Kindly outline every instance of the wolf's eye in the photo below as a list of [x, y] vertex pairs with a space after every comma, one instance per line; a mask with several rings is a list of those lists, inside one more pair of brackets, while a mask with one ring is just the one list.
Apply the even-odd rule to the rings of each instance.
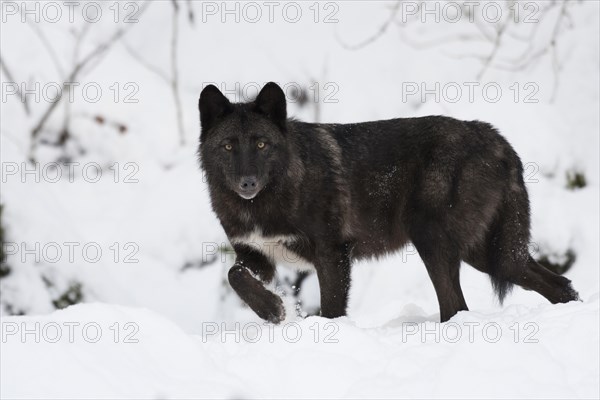
[[262, 142], [258, 142], [257, 145], [258, 148], [261, 149], [265, 148], [265, 143], [261, 141]]
[[225, 144], [224, 148], [228, 151], [231, 151], [232, 149], [232, 145], [230, 144]]

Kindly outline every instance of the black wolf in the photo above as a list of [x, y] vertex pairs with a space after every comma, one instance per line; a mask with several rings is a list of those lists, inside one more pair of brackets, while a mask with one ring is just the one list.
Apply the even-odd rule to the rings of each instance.
[[267, 83], [253, 102], [233, 104], [214, 86], [207, 86], [200, 95], [199, 106], [201, 124], [200, 159], [207, 178], [212, 206], [238, 256], [228, 275], [230, 284], [242, 299], [262, 318], [275, 323], [283, 321], [285, 314], [282, 300], [263, 285], [274, 278], [276, 265], [281, 259], [313, 265], [319, 279], [322, 316], [331, 318], [345, 315], [350, 284], [350, 271], [352, 260], [379, 256], [398, 250], [411, 240], [424, 262], [437, 294], [442, 323], [467, 307], [459, 281], [461, 260], [490, 275], [493, 286], [501, 302], [515, 284], [539, 293], [553, 303], [579, 299], [568, 279], [551, 272], [536, 262], [529, 253], [530, 220], [528, 195], [523, 181], [521, 161], [509, 143], [489, 124], [478, 121], [462, 121], [442, 116], [397, 119], [351, 124], [312, 124], [287, 118], [285, 94], [276, 83]]

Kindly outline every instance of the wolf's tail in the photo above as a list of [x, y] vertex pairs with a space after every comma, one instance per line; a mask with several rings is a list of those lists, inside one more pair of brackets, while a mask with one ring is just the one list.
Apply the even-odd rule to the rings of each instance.
[[523, 273], [527, 266], [529, 258], [530, 222], [529, 201], [522, 175], [522, 165], [517, 157], [515, 168], [511, 168], [507, 188], [495, 222], [490, 233], [488, 245], [488, 260], [492, 285], [501, 304], [506, 296], [511, 292], [516, 277]]

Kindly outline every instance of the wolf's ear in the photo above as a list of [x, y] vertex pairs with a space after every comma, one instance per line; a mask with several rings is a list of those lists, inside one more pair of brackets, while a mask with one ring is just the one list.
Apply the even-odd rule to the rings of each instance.
[[199, 105], [200, 117], [202, 133], [205, 133], [214, 123], [217, 119], [232, 111], [232, 106], [228, 99], [221, 93], [217, 87], [211, 84], [204, 88], [200, 94]]
[[282, 130], [285, 126], [285, 123], [287, 116], [285, 95], [282, 89], [274, 82], [268, 82], [262, 89], [255, 100], [255, 111], [266, 116], [278, 125]]

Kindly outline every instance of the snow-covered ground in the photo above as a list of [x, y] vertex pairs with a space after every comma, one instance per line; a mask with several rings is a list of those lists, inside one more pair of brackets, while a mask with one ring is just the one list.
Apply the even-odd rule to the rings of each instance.
[[411, 316], [395, 318], [376, 328], [363, 328], [347, 317], [331, 320], [314, 317], [278, 326], [247, 323], [226, 327], [206, 321], [201, 334], [191, 335], [169, 319], [149, 310], [96, 303], [78, 305], [44, 316], [3, 318], [2, 398], [213, 398], [435, 398], [592, 398], [597, 396], [599, 367], [595, 355], [599, 352], [597, 315], [599, 298], [595, 296], [582, 304], [527, 306], [510, 306], [500, 312], [462, 312], [449, 323], [440, 325], [414, 307]]
[[[299, 3], [303, 13], [297, 24], [286, 21], [277, 7], [272, 24], [262, 2], [263, 20], [257, 23], [229, 16], [223, 24], [218, 3], [194, 2], [195, 24], [185, 20], [186, 2], [180, 2], [178, 64], [186, 145], [180, 146], [171, 89], [161, 75], [170, 75], [172, 2], [154, 2], [129, 29], [122, 40], [78, 77], [79, 87], [92, 83], [103, 91], [97, 102], [88, 101], [76, 87], [71, 112], [70, 132], [86, 153], [78, 154], [72, 141], [66, 147], [74, 162], [72, 181], [65, 170], [56, 182], [52, 163], [64, 153], [54, 147], [40, 145], [35, 154], [40, 178], [26, 170], [31, 131], [49, 105], [42, 94], [39, 102], [30, 97], [28, 115], [15, 95], [8, 95], [6, 70], [2, 69], [3, 97], [1, 105], [2, 217], [9, 274], [0, 280], [2, 323], [0, 394], [2, 398], [34, 398], [329, 397], [472, 397], [599, 398], [599, 213], [600, 4], [592, 0], [570, 4], [554, 49], [543, 51], [562, 9], [558, 6], [535, 14], [540, 22], [509, 29], [491, 67], [484, 71], [480, 58], [490, 54], [494, 43], [485, 38], [497, 25], [487, 23], [480, 31], [466, 16], [457, 23], [412, 20], [402, 23], [412, 9], [401, 9], [381, 36], [357, 51], [342, 46], [363, 42], [385, 25], [396, 2], [321, 2], [317, 20], [312, 3]], [[290, 297], [287, 324], [266, 326], [228, 291], [222, 280], [233, 258], [222, 253], [204, 266], [227, 240], [209, 205], [207, 190], [196, 160], [198, 129], [197, 98], [204, 83], [224, 84], [230, 98], [237, 101], [236, 84], [249, 93], [271, 79], [283, 85], [319, 88], [319, 97], [302, 106], [290, 102], [289, 113], [307, 121], [344, 122], [435, 114], [489, 121], [498, 127], [522, 157], [532, 208], [532, 251], [558, 259], [570, 250], [577, 256], [568, 274], [583, 302], [552, 306], [539, 295], [517, 288], [501, 307], [493, 297], [488, 278], [465, 264], [460, 274], [470, 312], [460, 313], [447, 324], [439, 325], [436, 296], [420, 258], [409, 248], [402, 254], [355, 265], [348, 317], [335, 320], [295, 317]], [[81, 18], [57, 23], [24, 23], [2, 3], [2, 57], [16, 81], [28, 85], [62, 83], [69, 71]], [[113, 22], [114, 13], [105, 3], [104, 18], [89, 29], [79, 47], [80, 59], [120, 27]], [[59, 106], [40, 135], [51, 141], [63, 124], [64, 105]], [[78, 284], [82, 303], [56, 312], [54, 302]], [[319, 293], [315, 276], [306, 279], [301, 296], [305, 306], [314, 305]], [[584, 173], [587, 186], [568, 191], [566, 174]], [[61, 65], [57, 67], [36, 31], [49, 40]], [[534, 62], [519, 67], [521, 54], [541, 54]], [[540, 27], [532, 43], [519, 41], [536, 24]], [[423, 89], [435, 89], [439, 84], [439, 102], [431, 93], [422, 101]], [[128, 129], [122, 134], [112, 124], [124, 124]], [[533, 11], [519, 2], [522, 16]], [[95, 182], [96, 166], [102, 167], [102, 176]], [[339, 22], [323, 22], [331, 13]], [[137, 103], [123, 101], [129, 93]]]

